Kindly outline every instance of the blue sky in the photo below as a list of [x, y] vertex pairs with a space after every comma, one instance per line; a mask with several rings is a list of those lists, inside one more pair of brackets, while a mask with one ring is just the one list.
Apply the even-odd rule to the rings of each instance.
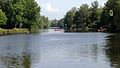
[[[40, 7], [41, 5], [41, 15], [45, 15], [45, 16], [49, 17], [50, 20], [52, 20], [56, 18], [57, 19], [63, 18], [67, 11], [68, 11], [73, 7], [77, 7], [77, 8], [81, 5], [86, 3], [90, 5], [92, 4], [90, 3], [96, 0], [37, 0], [36, 1], [39, 5]], [[104, 4], [107, 0], [97, 0], [99, 3], [99, 4], [103, 6]]]

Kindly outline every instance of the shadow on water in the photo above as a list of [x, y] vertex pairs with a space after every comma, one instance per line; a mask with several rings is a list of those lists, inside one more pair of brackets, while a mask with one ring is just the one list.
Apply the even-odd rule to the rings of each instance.
[[106, 48], [107, 48], [106, 51], [107, 57], [110, 58], [111, 66], [114, 68], [120, 68], [120, 34], [115, 34], [117, 35], [112, 35], [107, 38], [109, 38], [108, 41]]
[[[120, 68], [120, 42], [120, 34], [113, 35], [105, 33], [69, 33], [59, 32], [52, 30], [50, 30], [47, 34], [46, 30], [44, 33], [26, 34], [16, 35], [6, 36], [0, 37], [0, 68]], [[105, 37], [108, 36], [107, 38]]]
[[26, 53], [23, 53], [21, 56], [16, 54], [12, 55], [0, 56], [0, 60], [4, 62], [2, 63], [8, 68], [30, 68], [31, 64], [31, 58], [30, 54]]
[[28, 35], [21, 34], [19, 35], [13, 35], [0, 37], [0, 44], [1, 42], [0, 47], [0, 68], [30, 68], [32, 60], [31, 59], [31, 54], [29, 49], [30, 41], [30, 36]]

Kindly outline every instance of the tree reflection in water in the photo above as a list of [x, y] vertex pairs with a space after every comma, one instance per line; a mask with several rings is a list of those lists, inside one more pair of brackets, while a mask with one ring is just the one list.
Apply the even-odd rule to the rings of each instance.
[[108, 37], [109, 39], [108, 40], [106, 52], [108, 58], [110, 58], [111, 66], [113, 66], [113, 68], [120, 68], [120, 34], [115, 34], [117, 35], [112, 35]]
[[31, 55], [27, 53], [23, 53], [21, 56], [17, 54], [11, 55], [1, 56], [0, 59], [1, 57], [1, 61], [3, 61], [5, 66], [8, 68], [30, 68], [31, 64]]

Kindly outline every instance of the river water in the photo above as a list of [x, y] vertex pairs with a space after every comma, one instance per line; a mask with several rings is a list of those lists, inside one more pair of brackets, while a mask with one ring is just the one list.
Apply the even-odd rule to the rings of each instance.
[[120, 68], [120, 35], [118, 34], [100, 33], [93, 32], [83, 33], [65, 33], [61, 31], [55, 31], [51, 29], [51, 30], [46, 31], [41, 33], [25, 34], [18, 34], [14, 35], [2, 36], [0, 38], [0, 68]]

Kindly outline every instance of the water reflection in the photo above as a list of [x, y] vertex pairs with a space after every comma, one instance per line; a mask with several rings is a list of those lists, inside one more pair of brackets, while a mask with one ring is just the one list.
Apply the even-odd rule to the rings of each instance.
[[0, 37], [0, 44], [1, 42], [0, 47], [0, 60], [1, 64], [0, 62], [0, 68], [30, 68], [31, 64], [31, 60], [32, 62], [31, 57], [31, 51], [29, 49], [30, 42], [31, 36], [22, 34], [21, 35], [17, 35], [5, 36]]
[[109, 38], [108, 41], [106, 49], [107, 48], [106, 50], [107, 56], [109, 59], [110, 57], [111, 66], [114, 68], [120, 68], [120, 34], [115, 34], [117, 35], [112, 35], [107, 38]]
[[1, 61], [3, 61], [3, 64], [6, 66], [3, 68], [7, 67], [5, 68], [30, 68], [31, 64], [31, 58], [30, 54], [24, 53], [22, 55], [14, 54], [15, 55], [10, 55], [0, 56]]
[[[120, 49], [120, 42], [119, 44], [120, 39], [120, 35], [113, 35], [106, 33], [74, 33], [50, 32], [49, 33], [45, 32], [46, 33], [31, 34], [27, 35], [27, 34], [16, 35], [6, 36], [0, 37], [0, 68], [120, 68], [120, 53], [119, 55]], [[110, 37], [107, 37], [108, 36]]]
[[37, 59], [37, 61], [33, 60], [34, 61], [33, 65], [37, 65], [32, 67], [33, 68], [111, 68], [109, 64], [108, 59], [106, 56], [106, 54], [104, 48], [106, 44], [106, 38], [104, 38], [110, 34], [104, 33], [56, 33], [51, 33], [49, 34], [45, 34], [39, 35], [41, 36], [36, 39], [40, 38], [39, 39], [39, 44], [36, 45], [33, 41], [32, 46], [33, 44], [35, 45], [31, 48], [35, 48], [34, 52], [40, 57], [40, 60]]

